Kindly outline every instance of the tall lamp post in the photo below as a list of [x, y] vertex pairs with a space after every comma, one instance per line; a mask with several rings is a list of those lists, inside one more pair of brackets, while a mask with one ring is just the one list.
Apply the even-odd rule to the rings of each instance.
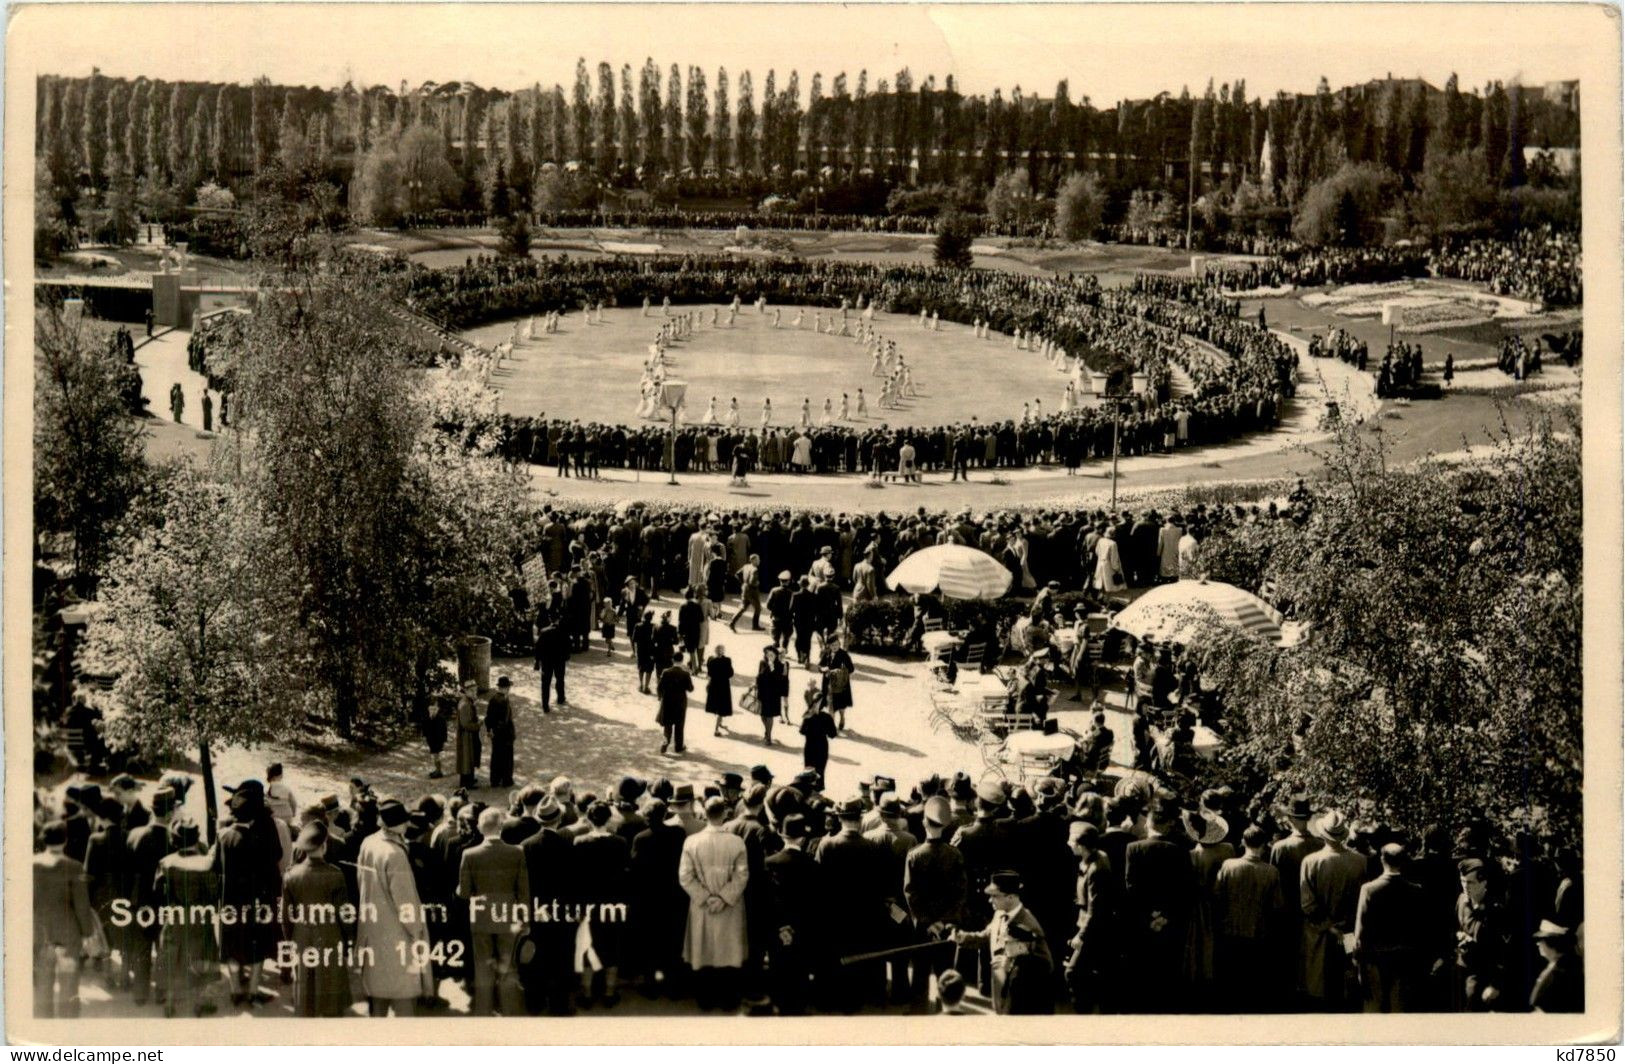
[[1104, 397], [1112, 405], [1113, 419], [1113, 432], [1111, 478], [1111, 510], [1116, 510], [1121, 421], [1126, 408], [1137, 394], [1143, 394], [1149, 390], [1149, 375], [1142, 373], [1135, 373], [1132, 378], [1132, 387], [1126, 390], [1120, 385], [1108, 388]]
[[659, 400], [661, 407], [669, 413], [670, 431], [668, 457], [669, 485], [676, 486], [678, 482], [675, 476], [675, 450], [679, 412], [684, 402], [687, 386], [686, 382], [675, 380], [665, 380], [661, 385]]

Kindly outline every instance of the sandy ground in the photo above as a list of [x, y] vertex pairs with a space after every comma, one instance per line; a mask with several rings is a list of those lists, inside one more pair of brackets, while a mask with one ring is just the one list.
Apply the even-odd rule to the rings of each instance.
[[[827, 325], [839, 315], [827, 307], [768, 306], [763, 314], [746, 304], [731, 327], [726, 306], [697, 305], [702, 323], [691, 338], [671, 346], [669, 376], [689, 383], [685, 423], [701, 424], [714, 397], [718, 418], [726, 418], [730, 398], [738, 398], [741, 426], [760, 426], [764, 399], [771, 399], [774, 426], [797, 424], [803, 399], [810, 400], [813, 423], [821, 423], [824, 399], [832, 401], [837, 422], [851, 427], [932, 425], [971, 420], [1020, 419], [1024, 403], [1059, 411], [1068, 376], [1035, 350], [1016, 350], [1012, 338], [997, 334], [978, 339], [972, 326], [939, 321], [937, 330], [921, 329], [917, 317], [877, 312], [871, 325], [883, 337], [894, 342], [913, 373], [918, 394], [887, 410], [878, 405], [882, 379], [873, 375], [873, 359], [857, 338], [814, 331], [820, 317]], [[537, 333], [531, 341], [522, 340], [492, 378], [505, 412], [637, 425], [638, 385], [652, 342], [663, 320], [658, 305], [644, 314], [641, 308], [609, 309], [589, 324], [581, 311], [565, 315], [556, 334]], [[471, 330], [463, 335], [488, 348], [512, 338], [514, 319]], [[849, 420], [838, 422], [842, 393], [850, 397]], [[859, 390], [867, 398], [867, 416], [856, 413]], [[852, 310], [848, 327], [856, 329], [860, 315]], [[710, 325], [712, 311], [720, 311], [718, 326]]]

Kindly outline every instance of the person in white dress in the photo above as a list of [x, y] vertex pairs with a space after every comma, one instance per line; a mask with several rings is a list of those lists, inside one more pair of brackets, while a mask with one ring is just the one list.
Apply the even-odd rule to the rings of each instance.
[[729, 405], [729, 409], [727, 417], [727, 425], [731, 428], [737, 428], [740, 423], [740, 414], [739, 405], [737, 397], [731, 397]]
[[823, 404], [823, 408], [820, 420], [820, 424], [827, 426], [832, 423], [834, 419], [833, 404], [831, 397], [826, 396]]
[[716, 409], [716, 396], [711, 396], [703, 418], [702, 423], [708, 425], [717, 425], [719, 421]]
[[920, 313], [918, 325], [922, 329], [927, 328], [928, 311], [922, 307]]
[[671, 302], [669, 296], [664, 296], [662, 302], [663, 317], [671, 317]]
[[800, 329], [803, 323], [805, 314], [804, 308], [798, 308], [797, 314], [792, 323], [792, 328]]
[[877, 377], [884, 377], [884, 372], [882, 362], [882, 350], [877, 346], [874, 351], [871, 375]]
[[713, 307], [711, 310], [711, 318], [710, 325], [714, 328], [718, 327], [720, 311], [719, 307]]
[[654, 383], [646, 376], [640, 384], [640, 400], [636, 415], [641, 419], [647, 419], [653, 417], [654, 396]]
[[839, 420], [844, 421], [850, 420], [850, 401], [847, 393], [843, 392], [840, 405]]
[[775, 307], [773, 312], [772, 327], [777, 330], [781, 325], [781, 316], [782, 312], [781, 308]]
[[1069, 381], [1066, 385], [1063, 394], [1062, 405], [1063, 412], [1070, 413], [1076, 410], [1076, 392], [1073, 384]]
[[811, 413], [810, 400], [808, 397], [804, 397], [801, 407], [799, 422], [800, 426], [804, 429], [810, 427], [811, 423]]
[[824, 330], [823, 317], [821, 313], [815, 313], [814, 331], [821, 334]]
[[940, 318], [937, 311], [933, 311], [931, 318], [931, 331], [940, 331]]
[[1034, 419], [1036, 423], [1043, 420], [1043, 413], [1041, 399], [1036, 396], [1033, 402], [1034, 412]]
[[648, 318], [651, 305], [649, 298], [645, 296], [642, 302], [642, 317]]
[[772, 418], [772, 407], [770, 398], [764, 397], [760, 422], [763, 430], [767, 429], [771, 422]]

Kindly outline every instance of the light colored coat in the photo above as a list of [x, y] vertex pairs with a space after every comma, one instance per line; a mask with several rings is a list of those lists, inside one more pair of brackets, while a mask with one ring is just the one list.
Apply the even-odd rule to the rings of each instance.
[[1103, 536], [1095, 544], [1096, 564], [1094, 578], [1094, 585], [1103, 592], [1122, 590], [1126, 586], [1126, 582], [1117, 543], [1110, 537]]
[[[685, 840], [679, 864], [679, 883], [691, 899], [683, 952], [684, 958], [695, 970], [706, 967], [742, 967], [746, 957], [746, 917], [743, 898], [749, 874], [746, 844], [742, 838], [714, 825], [709, 826]], [[726, 907], [716, 914], [707, 911], [705, 902], [712, 896], [721, 898]]]
[[[357, 860], [358, 895], [361, 918], [358, 924], [357, 951], [371, 946], [372, 956], [363, 967], [362, 982], [367, 996], [393, 999], [418, 997], [428, 992], [432, 981], [427, 969], [411, 970], [413, 941], [427, 941], [427, 931], [406, 847], [402, 839], [381, 828], [362, 841]], [[396, 943], [405, 943], [405, 965]]]

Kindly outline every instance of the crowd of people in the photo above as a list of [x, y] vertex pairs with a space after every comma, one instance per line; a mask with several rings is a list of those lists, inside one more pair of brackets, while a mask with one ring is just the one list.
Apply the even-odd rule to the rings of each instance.
[[[1039, 399], [1017, 418], [906, 428], [810, 415], [775, 421], [765, 407], [760, 428], [745, 429], [720, 417], [680, 428], [674, 439], [663, 427], [609, 425], [561, 419], [510, 417], [503, 424], [503, 450], [510, 458], [555, 466], [561, 475], [594, 475], [598, 467], [694, 470], [837, 472], [899, 471], [908, 448], [918, 469], [968, 471], [1054, 462], [1075, 471], [1082, 462], [1109, 456], [1115, 424], [1121, 454], [1164, 452], [1272, 427], [1295, 390], [1296, 355], [1267, 329], [1238, 317], [1236, 306], [1207, 285], [1143, 275], [1124, 288], [1103, 291], [1093, 277], [1041, 278], [988, 271], [971, 274], [925, 267], [687, 257], [650, 261], [623, 258], [584, 263], [479, 261], [451, 271], [409, 273], [407, 302], [431, 316], [458, 326], [580, 305], [590, 308], [659, 300], [664, 309], [689, 303], [773, 305], [862, 306], [1004, 332], [1053, 354], [1076, 377], [1085, 369], [1124, 378], [1134, 371], [1144, 374], [1147, 388], [1117, 404], [1085, 405], [1075, 388], [1046, 413]], [[1193, 383], [1189, 394], [1170, 395], [1174, 367]]]
[[1428, 253], [1428, 266], [1436, 276], [1452, 277], [1483, 284], [1495, 293], [1552, 306], [1579, 306], [1583, 301], [1580, 237], [1578, 233], [1545, 226], [1521, 230], [1511, 240], [1448, 240]]
[[1583, 1011], [1583, 884], [1576, 854], [1494, 837], [1479, 823], [1410, 831], [1353, 820], [1302, 795], [1212, 787], [1186, 802], [1147, 777], [1123, 782], [1091, 771], [1013, 784], [938, 773], [905, 788], [881, 776], [852, 796], [827, 795], [816, 769], [779, 782], [765, 766], [708, 780], [622, 778], [597, 787], [559, 777], [506, 787], [488, 802], [464, 789], [401, 800], [352, 778], [347, 798], [292, 794], [273, 764], [264, 780], [232, 781], [225, 819], [212, 845], [181, 811], [190, 776], [170, 776], [148, 794], [132, 777], [72, 787], [35, 805], [33, 880], [35, 1005], [38, 1016], [75, 1016], [86, 963], [116, 992], [182, 1017], [269, 1004], [275, 977], [289, 1011], [301, 1017], [345, 1016], [364, 1001], [371, 1016], [443, 1012], [447, 979], [463, 984], [474, 1016], [562, 1015], [622, 1005], [623, 991], [766, 1016], [900, 1007], [965, 1012], [964, 988], [977, 985], [996, 1013]]

